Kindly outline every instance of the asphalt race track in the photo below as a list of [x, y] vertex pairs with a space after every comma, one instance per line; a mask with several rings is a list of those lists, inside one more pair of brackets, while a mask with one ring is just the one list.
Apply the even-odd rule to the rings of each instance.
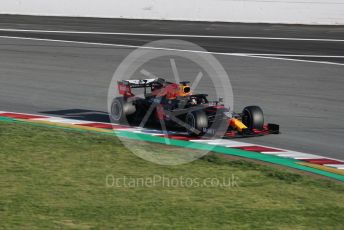
[[[135, 49], [131, 47], [109, 46], [85, 43], [88, 42], [140, 46], [150, 41], [169, 38], [180, 39], [193, 42], [212, 52], [250, 54], [245, 56], [235, 55], [214, 54], [228, 72], [234, 92], [234, 109], [240, 111], [245, 105], [259, 104], [264, 110], [267, 121], [281, 124], [282, 135], [276, 135], [246, 139], [247, 142], [344, 159], [344, 55], [344, 26], [313, 26], [217, 23], [154, 21], [111, 19], [52, 18], [20, 16], [0, 16], [0, 110], [6, 111], [49, 114], [103, 121], [107, 119], [107, 91], [114, 72], [127, 55]], [[152, 62], [151, 67], [158, 74], [163, 74], [166, 69], [162, 64]], [[180, 63], [178, 67], [183, 79], [183, 73], [190, 73], [190, 66]], [[86, 42], [82, 43], [50, 41], [48, 39]], [[41, 38], [47, 40], [27, 39], [19, 39], [13, 37]], [[68, 31], [86, 31], [95, 33], [69, 33]], [[202, 82], [200, 88], [206, 90], [207, 82]], [[100, 34], [95, 32], [108, 32], [124, 34]], [[65, 31], [63, 32], [47, 32], [33, 30]], [[165, 33], [172, 36], [158, 36]], [[176, 35], [196, 35], [194, 36], [174, 36]]]

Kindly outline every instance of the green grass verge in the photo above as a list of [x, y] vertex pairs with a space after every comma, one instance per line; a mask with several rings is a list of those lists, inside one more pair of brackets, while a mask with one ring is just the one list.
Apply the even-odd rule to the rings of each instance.
[[[211, 155], [186, 165], [172, 166], [162, 166], [150, 163], [137, 157], [124, 148], [116, 137], [41, 127], [22, 124], [0, 122], [0, 229], [128, 229], [132, 228], [143, 229], [230, 229], [344, 229], [344, 185], [265, 166], [240, 160], [230, 160]], [[186, 149], [174, 147], [172, 152], [170, 147], [159, 144], [149, 144], [132, 141], [141, 151], [154, 150], [158, 154], [185, 154]], [[226, 186], [219, 186], [201, 183], [208, 178], [214, 178], [221, 182], [224, 178]], [[164, 178], [165, 182], [157, 182], [154, 186], [149, 179]], [[119, 178], [121, 182], [116, 185], [111, 183], [113, 178]], [[232, 186], [228, 186], [228, 179], [232, 179]], [[148, 183], [144, 187], [141, 179]], [[134, 179], [138, 184], [134, 187]]]

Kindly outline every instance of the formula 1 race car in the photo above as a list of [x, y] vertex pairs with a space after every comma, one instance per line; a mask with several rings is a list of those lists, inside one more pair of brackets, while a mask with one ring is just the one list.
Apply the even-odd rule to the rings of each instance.
[[[160, 123], [162, 128], [170, 130], [181, 129], [185, 130], [190, 136], [201, 136], [218, 134], [229, 137], [245, 137], [279, 133], [279, 125], [273, 124], [264, 124], [264, 117], [262, 109], [257, 106], [249, 106], [243, 109], [242, 113], [236, 113], [225, 107], [222, 99], [215, 101], [208, 101], [206, 94], [193, 94], [191, 91], [190, 83], [186, 81], [179, 84], [169, 82], [160, 78], [155, 79], [135, 80], [124, 80], [118, 82], [118, 91], [120, 96], [113, 99], [111, 106], [110, 117], [112, 121], [118, 124], [125, 123], [132, 126], [138, 126], [143, 127], [150, 123]], [[141, 87], [144, 91], [141, 96], [134, 95], [133, 90]]]

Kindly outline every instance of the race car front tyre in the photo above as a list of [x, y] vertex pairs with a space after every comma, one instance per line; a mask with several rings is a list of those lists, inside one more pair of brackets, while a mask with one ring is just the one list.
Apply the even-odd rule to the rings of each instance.
[[261, 108], [257, 106], [249, 106], [244, 108], [243, 113], [242, 120], [245, 125], [250, 129], [252, 129], [263, 130], [264, 124], [264, 116], [263, 112]]
[[186, 116], [186, 123], [191, 127], [185, 128], [187, 129], [187, 133], [191, 136], [201, 136], [205, 134], [205, 129], [208, 128], [208, 117], [204, 111], [202, 110], [197, 111], [189, 112]]
[[111, 120], [116, 123], [125, 123], [129, 124], [131, 122], [131, 118], [134, 113], [136, 112], [136, 108], [134, 104], [132, 102], [128, 102], [126, 99], [122, 98], [114, 98], [111, 105], [111, 112], [110, 117], [111, 115]]

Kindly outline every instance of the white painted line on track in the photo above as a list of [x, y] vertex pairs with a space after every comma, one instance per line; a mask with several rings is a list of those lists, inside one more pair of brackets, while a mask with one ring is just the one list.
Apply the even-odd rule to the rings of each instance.
[[[311, 154], [302, 152], [292, 151], [293, 150], [280, 149], [276, 148], [276, 149], [284, 151], [285, 152], [261, 152], [261, 153], [269, 155], [277, 155], [281, 157], [286, 157], [295, 159], [299, 160], [314, 159], [322, 159], [333, 160], [342, 161], [340, 160], [335, 158], [327, 157], [319, 155]], [[264, 147], [268, 147], [268, 146], [262, 146]], [[271, 147], [269, 147], [269, 148], [273, 148]]]
[[[272, 151], [268, 151], [266, 152], [261, 152], [261, 153], [269, 155], [275, 155], [282, 156], [287, 155], [285, 156], [295, 155], [289, 152], [283, 151], [285, 152], [278, 151], [274, 152]], [[268, 146], [263, 146], [266, 147]]]
[[247, 55], [247, 57], [259, 58], [263, 59], [280, 60], [296, 62], [302, 62], [311, 63], [324, 64], [333, 65], [344, 66], [344, 63], [331, 62], [325, 61], [316, 61], [300, 59], [285, 58], [275, 57], [264, 56], [252, 55]]
[[[298, 152], [292, 152], [288, 151], [290, 152], [276, 154], [276, 155], [289, 158], [298, 159], [300, 160], [305, 159], [320, 159], [324, 158], [324, 157], [311, 154], [309, 154]], [[265, 152], [264, 154], [266, 154]]]
[[332, 39], [310, 38], [302, 38], [280, 37], [275, 37], [253, 36], [236, 36], [214, 35], [201, 35], [181, 34], [147, 33], [134, 33], [112, 32], [108, 32], [86, 31], [82, 31], [60, 30], [34, 30], [22, 29], [4, 28], [0, 28], [0, 31], [7, 32], [19, 32], [42, 33], [75, 34], [84, 34], [107, 35], [111, 35], [134, 36], [138, 36], [161, 37], [174, 37], [197, 38], [206, 38], [229, 39], [240, 39], [263, 40], [276, 40], [299, 41], [308, 41], [331, 42], [344, 42], [344, 39]]
[[320, 159], [324, 158], [323, 156], [313, 155], [315, 154], [299, 153], [300, 154], [295, 153], [293, 158], [296, 159], [300, 160], [311, 159]]
[[344, 66], [344, 63], [331, 62], [323, 61], [315, 61], [299, 59], [295, 59], [275, 57], [265, 56], [260, 56], [256, 54], [234, 53], [227, 53], [215, 52], [205, 51], [191, 50], [177, 49], [169, 48], [153, 47], [143, 46], [131, 45], [119, 44], [105, 43], [87, 42], [67, 40], [61, 40], [41, 38], [24, 37], [10, 36], [0, 36], [0, 38], [12, 39], [23, 40], [44, 41], [55, 42], [65, 43], [80, 44], [86, 45], [105, 46], [112, 47], [133, 48], [137, 48], [157, 50], [184, 52], [198, 53], [218, 55], [231, 56], [266, 59], [277, 60], [300, 62], [310, 63], [325, 64], [333, 65]]
[[85, 124], [90, 123], [89, 121], [85, 121], [79, 120], [68, 119], [56, 117], [50, 117], [48, 118], [38, 118], [30, 119], [28, 120], [39, 121], [47, 121], [56, 123], [71, 124]]
[[224, 139], [215, 139], [211, 140], [191, 140], [189, 141], [195, 142], [208, 144], [213, 145], [220, 145], [226, 147], [243, 147], [254, 146], [254, 144], [241, 142], [235, 141]]
[[296, 159], [321, 159], [325, 157], [321, 156], [320, 156], [312, 154], [304, 153], [295, 151], [287, 150], [277, 149], [285, 152], [261, 152], [264, 154], [271, 155], [275, 155], [283, 157], [291, 158]]
[[262, 54], [256, 53], [238, 53], [244, 55], [256, 56], [260, 56], [277, 57], [297, 57], [314, 58], [344, 58], [344, 56], [332, 55], [320, 55], [302, 54], [278, 54], [272, 53], [268, 54], [266, 53]]
[[137, 128], [120, 128], [116, 129], [118, 128], [114, 129], [120, 131], [124, 131], [137, 132], [135, 133], [140, 132], [141, 129]]
[[[143, 128], [138, 128], [137, 130], [133, 131], [134, 133], [147, 134], [155, 136], [158, 135], [164, 135], [164, 132], [160, 130], [149, 129]], [[167, 133], [167, 135], [173, 134], [171, 133]]]
[[325, 166], [331, 167], [339, 169], [344, 169], [344, 164], [325, 164]]

